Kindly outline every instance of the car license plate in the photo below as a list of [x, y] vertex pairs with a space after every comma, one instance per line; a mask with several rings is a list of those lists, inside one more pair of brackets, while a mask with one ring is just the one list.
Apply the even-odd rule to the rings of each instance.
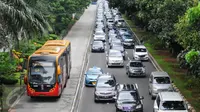
[[131, 107], [123, 107], [123, 110], [126, 111], [131, 111]]
[[96, 82], [92, 82], [93, 85], [96, 85]]

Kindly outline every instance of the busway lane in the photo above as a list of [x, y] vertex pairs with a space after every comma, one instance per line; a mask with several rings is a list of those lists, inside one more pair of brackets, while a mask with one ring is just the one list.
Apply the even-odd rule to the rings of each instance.
[[[106, 65], [106, 57], [105, 53], [91, 53], [89, 59], [88, 68], [95, 66], [101, 67], [105, 72], [108, 72], [114, 74], [118, 83], [137, 83], [139, 88], [139, 92], [141, 96], [144, 96], [144, 101], [143, 99], [144, 107], [144, 112], [152, 112], [153, 110], [153, 100], [151, 100], [151, 98], [148, 93], [148, 78], [149, 74], [153, 71], [155, 71], [155, 69], [152, 64], [151, 62], [143, 62], [143, 63], [146, 67], [146, 69], [147, 77], [143, 78], [129, 78], [125, 73], [125, 67], [123, 68], [107, 68]], [[114, 103], [106, 103], [108, 102], [102, 103], [95, 103], [94, 100], [94, 88], [92, 87], [84, 87], [82, 93], [81, 102], [80, 100], [79, 107], [79, 112], [115, 112], [115, 108]], [[132, 49], [126, 49], [127, 54], [126, 52], [127, 59], [126, 57], [125, 66], [128, 62], [128, 56], [131, 60], [133, 59], [132, 52], [133, 54]], [[109, 48], [107, 43], [107, 45], [107, 51]]]

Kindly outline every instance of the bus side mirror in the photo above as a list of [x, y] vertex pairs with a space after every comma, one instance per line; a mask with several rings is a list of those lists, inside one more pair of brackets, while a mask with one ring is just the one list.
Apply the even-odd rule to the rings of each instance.
[[24, 84], [27, 85], [27, 76], [24, 76]]
[[61, 73], [61, 69], [60, 65], [58, 65], [57, 70], [57, 75], [60, 75]]

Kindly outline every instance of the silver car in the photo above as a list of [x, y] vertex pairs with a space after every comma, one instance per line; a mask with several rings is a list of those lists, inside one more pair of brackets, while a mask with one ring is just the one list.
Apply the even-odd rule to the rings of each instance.
[[152, 97], [153, 100], [157, 95], [159, 92], [167, 91], [171, 91], [173, 89], [172, 86], [170, 78], [170, 76], [168, 75], [169, 74], [163, 71], [155, 71], [151, 73], [149, 79], [149, 84], [148, 89], [149, 87], [149, 93]]
[[189, 106], [184, 100], [182, 96], [177, 92], [160, 92], [157, 96], [155, 102], [154, 100], [153, 112], [189, 112]]
[[115, 101], [114, 97], [116, 96], [116, 85], [119, 85], [116, 82], [115, 76], [110, 74], [103, 74], [98, 76], [96, 85], [94, 93], [94, 100], [95, 102], [102, 101]]
[[106, 40], [106, 34], [105, 33], [101, 31], [102, 32], [96, 32], [92, 35], [95, 36], [92, 38], [96, 41], [100, 40], [101, 41], [105, 42]]
[[124, 62], [123, 57], [121, 51], [117, 50], [110, 49], [106, 55], [107, 65], [107, 67], [113, 66], [117, 66], [124, 67]]
[[124, 61], [125, 59], [125, 50], [123, 46], [124, 45], [121, 45], [113, 43], [112, 45], [112, 49], [121, 51]]

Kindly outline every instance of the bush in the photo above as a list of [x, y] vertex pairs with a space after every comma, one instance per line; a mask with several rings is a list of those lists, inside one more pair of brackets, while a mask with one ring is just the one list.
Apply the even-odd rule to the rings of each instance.
[[14, 85], [18, 83], [18, 79], [12, 76], [2, 76], [4, 77], [0, 77], [0, 81], [1, 80], [3, 84], [8, 85]]

